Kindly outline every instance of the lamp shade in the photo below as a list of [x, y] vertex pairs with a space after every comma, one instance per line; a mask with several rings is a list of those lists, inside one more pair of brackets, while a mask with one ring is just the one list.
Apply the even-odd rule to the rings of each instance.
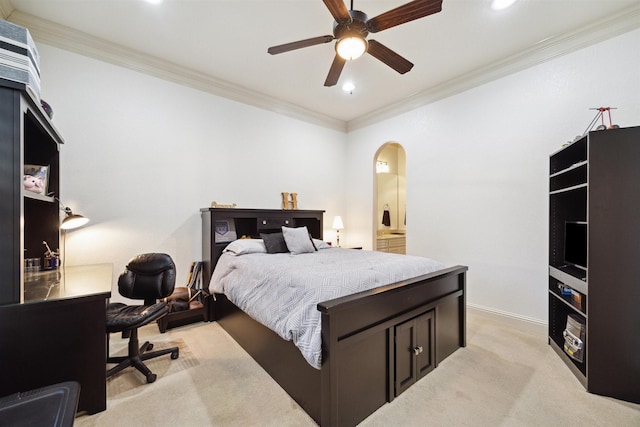
[[60, 228], [64, 230], [69, 230], [81, 227], [89, 222], [89, 219], [81, 215], [74, 214], [68, 206], [65, 210], [65, 217], [61, 224]]
[[333, 220], [333, 224], [332, 228], [338, 230], [344, 229], [343, 221], [342, 220], [341, 216], [335, 216]]

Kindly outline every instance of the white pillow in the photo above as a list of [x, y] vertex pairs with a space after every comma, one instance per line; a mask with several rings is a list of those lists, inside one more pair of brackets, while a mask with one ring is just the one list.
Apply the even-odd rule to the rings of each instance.
[[286, 227], [282, 226], [282, 231], [285, 242], [288, 249], [291, 254], [298, 254], [315, 252], [316, 249], [312, 241], [306, 226], [295, 228]]
[[238, 255], [256, 253], [267, 253], [266, 248], [262, 239], [238, 239], [227, 245], [223, 252], [230, 253], [234, 255]]
[[331, 246], [327, 243], [324, 241], [317, 239], [313, 238], [312, 241], [317, 250], [330, 248], [333, 246]]

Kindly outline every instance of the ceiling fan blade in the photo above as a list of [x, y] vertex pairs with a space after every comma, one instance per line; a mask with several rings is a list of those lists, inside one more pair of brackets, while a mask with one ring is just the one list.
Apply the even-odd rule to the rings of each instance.
[[273, 55], [282, 53], [298, 49], [316, 45], [330, 42], [334, 40], [334, 36], [330, 35], [323, 36], [317, 37], [297, 41], [275, 46], [268, 48], [268, 53]]
[[350, 22], [352, 19], [346, 6], [343, 0], [323, 0], [323, 1], [333, 17], [338, 22]]
[[336, 85], [337, 83], [343, 68], [346, 62], [346, 60], [340, 56], [336, 54], [324, 84], [324, 86], [328, 87]]
[[382, 44], [374, 40], [368, 40], [368, 48], [367, 52], [399, 73], [404, 74], [411, 70], [414, 64], [404, 58]]
[[442, 0], [415, 0], [381, 14], [367, 21], [367, 28], [370, 33], [374, 33], [402, 24], [442, 11]]

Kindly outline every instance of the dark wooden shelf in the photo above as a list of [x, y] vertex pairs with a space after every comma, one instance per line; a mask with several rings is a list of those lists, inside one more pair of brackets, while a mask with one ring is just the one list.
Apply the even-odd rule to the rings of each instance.
[[[637, 255], [640, 251], [640, 196], [634, 183], [640, 182], [640, 126], [591, 132], [550, 156], [549, 185], [549, 273], [548, 292], [549, 314], [549, 343], [589, 392], [640, 404], [640, 335], [637, 330], [640, 320], [640, 271], [637, 267]], [[587, 225], [586, 252], [586, 269], [570, 266], [565, 259], [565, 223], [578, 221]], [[581, 324], [582, 350], [572, 349], [581, 353], [577, 360], [565, 353], [565, 330], [570, 317], [572, 322]], [[575, 291], [572, 295], [563, 295], [562, 287]], [[576, 344], [569, 340], [567, 344], [570, 350]]]
[[157, 320], [158, 327], [161, 333], [167, 332], [166, 330], [177, 327], [202, 321], [206, 322], [213, 321], [215, 317], [214, 314], [214, 306], [212, 296], [208, 295], [204, 300], [203, 307], [199, 308], [180, 311], [168, 313], [169, 314]]

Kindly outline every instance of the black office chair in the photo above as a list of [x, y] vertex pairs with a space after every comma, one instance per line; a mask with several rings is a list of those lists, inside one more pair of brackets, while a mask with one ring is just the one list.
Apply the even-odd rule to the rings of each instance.
[[129, 338], [128, 351], [128, 356], [108, 357], [107, 363], [117, 363], [117, 365], [107, 371], [107, 378], [131, 365], [144, 374], [148, 383], [154, 382], [157, 377], [142, 361], [171, 353], [171, 359], [177, 359], [179, 355], [179, 347], [174, 347], [151, 352], [153, 344], [146, 342], [139, 348], [138, 337], [138, 328], [155, 321], [168, 313], [169, 309], [166, 301], [157, 301], [172, 294], [175, 285], [176, 271], [174, 263], [169, 255], [158, 253], [150, 253], [136, 256], [130, 260], [124, 271], [120, 276], [118, 282], [119, 293], [126, 298], [144, 300], [144, 305], [133, 306], [120, 303], [110, 303], [107, 308], [107, 333], [121, 332], [123, 338]]

